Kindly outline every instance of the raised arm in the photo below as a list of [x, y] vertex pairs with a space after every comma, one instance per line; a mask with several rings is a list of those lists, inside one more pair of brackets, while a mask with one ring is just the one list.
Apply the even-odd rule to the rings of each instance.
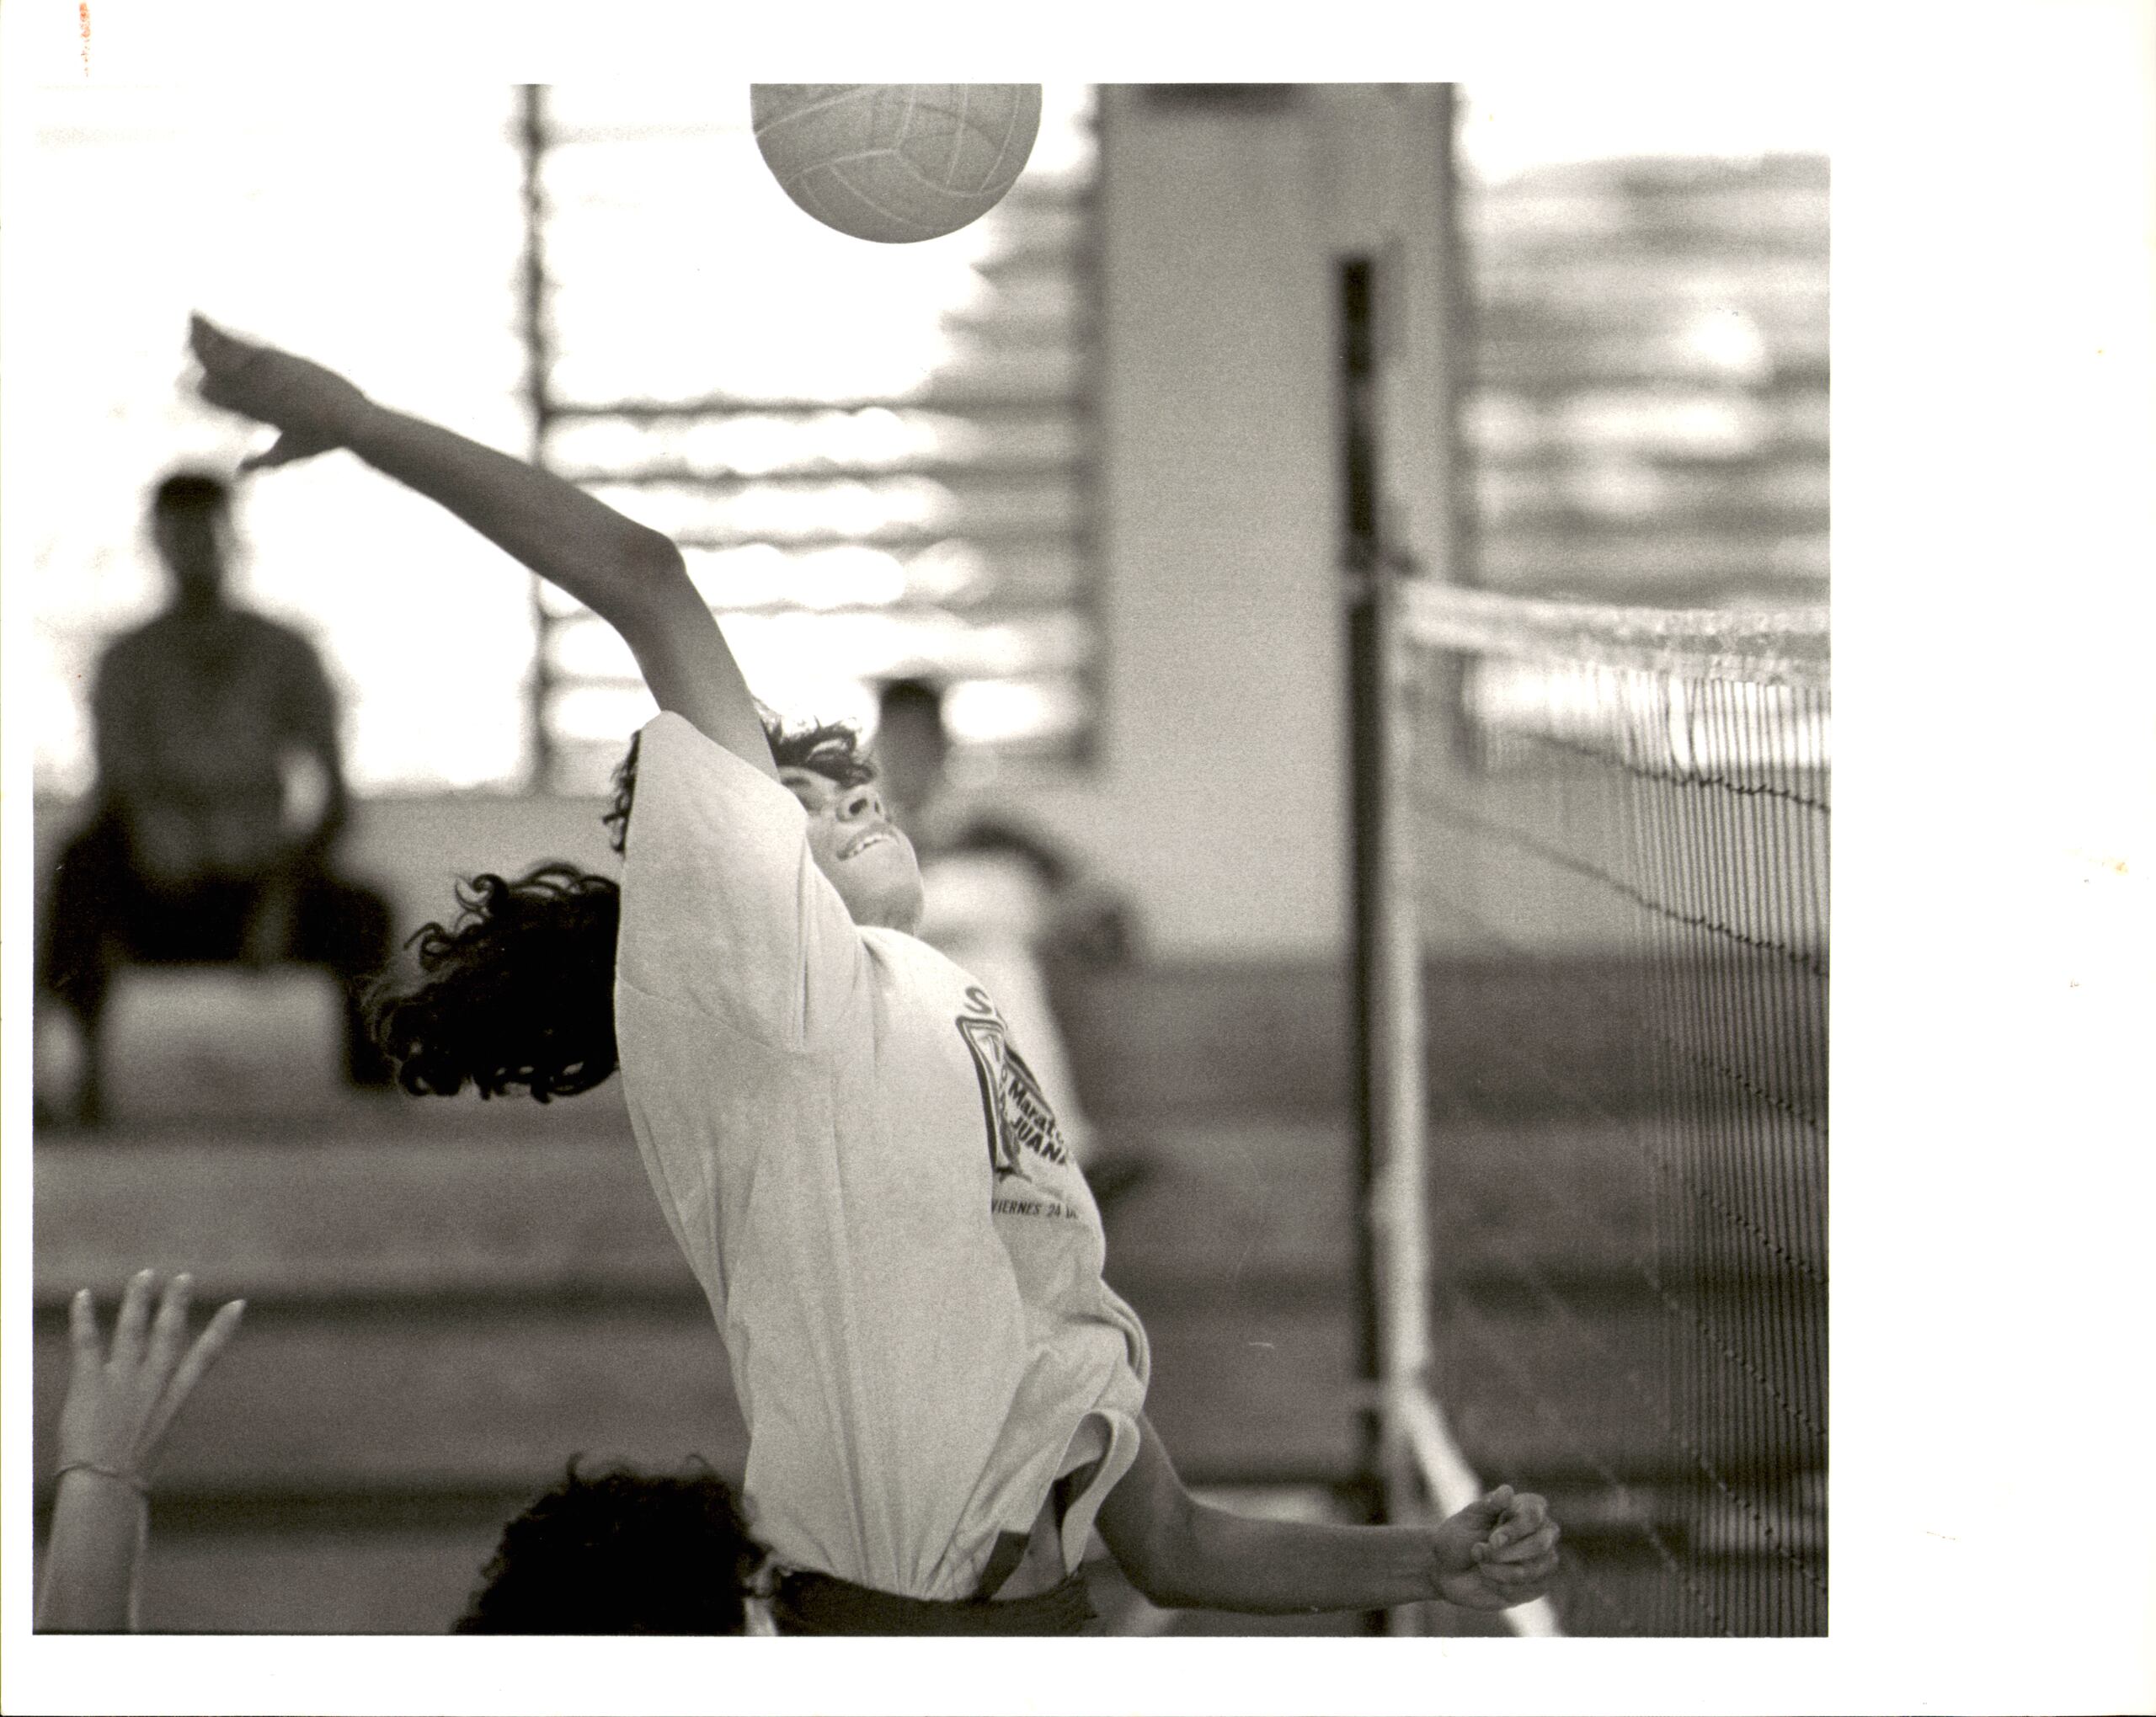
[[1143, 1422], [1139, 1458], [1101, 1508], [1097, 1525], [1119, 1566], [1143, 1595], [1162, 1608], [1210, 1609], [1250, 1613], [1289, 1613], [1384, 1608], [1437, 1598], [1484, 1611], [1509, 1608], [1541, 1595], [1556, 1566], [1556, 1530], [1540, 1497], [1502, 1487], [1434, 1528], [1345, 1526], [1252, 1519], [1200, 1503], [1186, 1490], [1154, 1427]]
[[754, 700], [708, 606], [697, 592], [673, 542], [547, 472], [432, 424], [382, 408], [337, 374], [296, 355], [237, 339], [196, 316], [189, 340], [204, 371], [200, 391], [208, 401], [277, 428], [280, 435], [271, 448], [245, 461], [243, 469], [265, 468], [340, 447], [440, 504], [609, 622], [627, 643], [654, 698], [720, 744], [774, 777], [776, 773]]
[[101, 1343], [90, 1293], [85, 1288], [69, 1307], [73, 1365], [60, 1418], [58, 1481], [35, 1621], [39, 1631], [120, 1632], [134, 1627], [137, 1583], [147, 1527], [147, 1494], [150, 1473], [166, 1432], [195, 1388], [235, 1333], [244, 1303], [233, 1301], [222, 1307], [191, 1344], [186, 1340], [191, 1280], [183, 1273], [168, 1283], [151, 1317], [157, 1278], [147, 1269], [131, 1279], [122, 1298], [109, 1355]]

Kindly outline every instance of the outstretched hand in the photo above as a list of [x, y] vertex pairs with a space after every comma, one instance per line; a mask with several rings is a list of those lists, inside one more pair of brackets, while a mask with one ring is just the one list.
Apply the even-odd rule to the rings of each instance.
[[278, 429], [279, 439], [268, 449], [242, 460], [243, 472], [293, 462], [342, 445], [352, 423], [368, 404], [366, 397], [348, 381], [323, 365], [272, 347], [254, 344], [225, 332], [198, 313], [190, 317], [189, 344], [203, 371], [198, 390], [207, 402]]
[[116, 1632], [132, 1629], [147, 1514], [137, 1493], [146, 1494], [150, 1468], [176, 1414], [236, 1330], [244, 1303], [235, 1300], [221, 1308], [191, 1344], [187, 1339], [191, 1278], [182, 1273], [167, 1284], [152, 1316], [157, 1274], [146, 1269], [131, 1278], [122, 1298], [108, 1353], [101, 1338], [94, 1303], [87, 1288], [69, 1306], [72, 1366], [58, 1425], [59, 1479], [35, 1621], [40, 1632]]
[[121, 1301], [109, 1353], [103, 1346], [93, 1296], [87, 1288], [76, 1294], [69, 1309], [73, 1365], [58, 1426], [59, 1466], [98, 1472], [142, 1487], [173, 1418], [231, 1340], [239, 1323], [245, 1302], [230, 1301], [217, 1312], [190, 1345], [186, 1336], [193, 1278], [180, 1273], [166, 1286], [152, 1317], [157, 1274], [146, 1269], [131, 1279]]
[[1466, 1608], [1488, 1611], [1512, 1608], [1543, 1595], [1556, 1570], [1559, 1530], [1540, 1496], [1501, 1485], [1441, 1523], [1437, 1529], [1439, 1590], [1444, 1599]]

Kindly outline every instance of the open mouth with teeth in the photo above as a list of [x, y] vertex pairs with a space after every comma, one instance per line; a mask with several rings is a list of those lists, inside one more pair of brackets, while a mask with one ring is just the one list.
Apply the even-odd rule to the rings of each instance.
[[850, 860], [873, 845], [894, 840], [894, 831], [888, 828], [877, 828], [866, 832], [846, 844], [840, 854], [841, 860]]

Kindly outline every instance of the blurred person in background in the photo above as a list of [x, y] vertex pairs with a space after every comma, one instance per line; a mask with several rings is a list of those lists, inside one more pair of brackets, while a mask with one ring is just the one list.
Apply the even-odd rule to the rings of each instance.
[[911, 838], [919, 862], [926, 903], [917, 935], [977, 977], [1002, 1010], [1057, 1116], [1063, 1136], [1104, 1211], [1146, 1176], [1148, 1160], [1134, 1149], [1104, 1149], [1083, 1107], [1054, 998], [1052, 968], [1065, 962], [1093, 967], [1121, 964], [1133, 957], [1136, 936], [1129, 904], [1084, 873], [1072, 854], [954, 786], [949, 767], [952, 744], [943, 686], [925, 677], [890, 680], [880, 688], [873, 750], [879, 786], [893, 819]]
[[363, 989], [389, 957], [391, 913], [379, 893], [334, 875], [331, 855], [350, 816], [334, 696], [318, 653], [299, 632], [230, 601], [227, 584], [233, 546], [232, 490], [218, 476], [183, 470], [159, 483], [151, 508], [152, 536], [172, 588], [167, 607], [107, 646], [96, 668], [91, 704], [98, 776], [90, 820], [62, 850], [51, 887], [39, 961], [40, 987], [72, 1014], [80, 1032], [81, 1074], [72, 1097], [76, 1119], [95, 1126], [104, 1110], [103, 1024], [115, 974], [125, 963], [300, 963], [328, 967], [344, 990], [345, 1075], [358, 1087], [387, 1087], [391, 1075], [366, 1026]]

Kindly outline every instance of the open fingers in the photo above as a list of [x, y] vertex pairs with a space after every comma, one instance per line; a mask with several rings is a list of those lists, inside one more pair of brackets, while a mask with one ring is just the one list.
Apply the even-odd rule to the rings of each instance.
[[197, 1384], [229, 1344], [239, 1325], [245, 1305], [244, 1300], [232, 1300], [219, 1309], [188, 1350], [160, 1396], [144, 1440], [146, 1450], [155, 1450], [173, 1419]]
[[116, 1320], [109, 1359], [113, 1366], [130, 1369], [140, 1364], [151, 1299], [156, 1280], [155, 1271], [145, 1268], [131, 1277], [125, 1291]]

